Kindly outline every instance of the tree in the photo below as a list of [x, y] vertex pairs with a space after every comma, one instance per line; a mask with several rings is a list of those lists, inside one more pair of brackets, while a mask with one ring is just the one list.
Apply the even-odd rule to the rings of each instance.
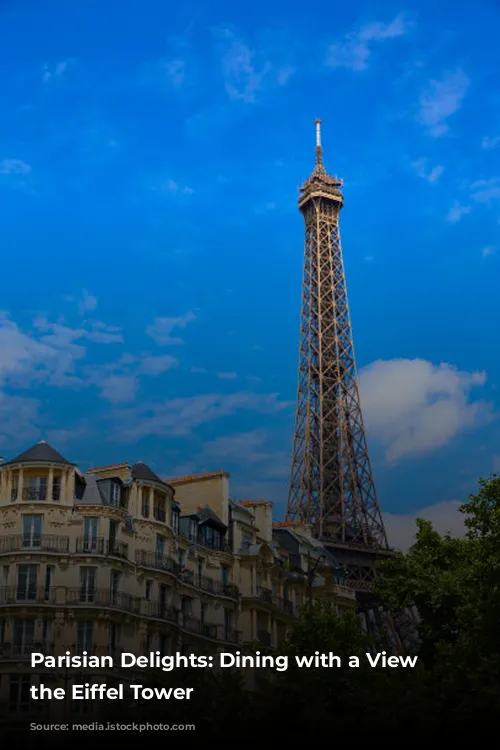
[[450, 725], [465, 726], [487, 720], [500, 703], [500, 639], [499, 635], [500, 611], [500, 477], [494, 475], [479, 481], [479, 489], [459, 509], [465, 516], [466, 536], [462, 539], [455, 539], [448, 535], [440, 536], [428, 521], [418, 520], [416, 542], [405, 556], [401, 554], [382, 564], [379, 593], [386, 606], [394, 612], [413, 605], [417, 608], [421, 619], [419, 627], [420, 644], [418, 652], [425, 667], [430, 704], [439, 706], [443, 716], [449, 716]]

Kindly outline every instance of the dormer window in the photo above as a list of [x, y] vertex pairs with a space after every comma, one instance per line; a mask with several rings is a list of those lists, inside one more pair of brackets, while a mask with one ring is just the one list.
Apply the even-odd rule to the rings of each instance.
[[179, 509], [174, 506], [172, 507], [171, 516], [171, 526], [174, 534], [178, 534], [179, 530]]
[[189, 525], [189, 539], [194, 542], [197, 541], [197, 522], [193, 519], [191, 519]]
[[120, 485], [116, 482], [112, 482], [111, 487], [111, 504], [116, 507], [120, 507], [121, 489]]

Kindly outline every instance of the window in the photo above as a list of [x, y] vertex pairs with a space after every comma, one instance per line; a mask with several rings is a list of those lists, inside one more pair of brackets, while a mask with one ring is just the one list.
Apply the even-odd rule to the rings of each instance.
[[37, 578], [38, 569], [37, 565], [18, 565], [17, 591], [16, 594], [18, 600], [36, 600]]
[[91, 653], [93, 650], [93, 621], [79, 621], [77, 624], [77, 644], [76, 651], [80, 654], [84, 651]]
[[9, 566], [7, 565], [8, 566], [3, 566], [3, 586], [7, 587], [8, 586], [9, 572]]
[[234, 629], [234, 611], [226, 609], [224, 611], [224, 624], [225, 630], [226, 640], [230, 640]]
[[203, 625], [205, 624], [206, 610], [207, 607], [205, 603], [201, 603], [200, 616], [201, 624]]
[[173, 506], [172, 508], [171, 517], [171, 524], [174, 534], [178, 534], [179, 532], [179, 511], [177, 507]]
[[54, 566], [48, 565], [46, 567], [45, 579], [44, 596], [45, 601], [48, 601], [50, 598], [51, 589], [53, 578]]
[[22, 520], [23, 531], [22, 536], [22, 547], [40, 548], [41, 542], [43, 515], [23, 515]]
[[249, 549], [249, 548], [252, 544], [252, 540], [250, 536], [243, 534], [242, 537], [242, 548], [245, 549]]
[[179, 549], [178, 554], [178, 562], [181, 573], [185, 568], [185, 561], [186, 555], [185, 550], [181, 549]]
[[31, 681], [29, 675], [10, 675], [9, 696], [9, 710], [13, 713], [28, 712], [31, 702], [30, 697], [30, 691]]
[[160, 637], [160, 651], [162, 656], [170, 654], [171, 646], [171, 636], [163, 634]]
[[227, 585], [229, 582], [229, 569], [225, 566], [221, 566], [221, 580], [223, 585]]
[[204, 562], [202, 558], [198, 558], [197, 563], [197, 570], [198, 578], [200, 581], [203, 575], [203, 566]]
[[58, 476], [53, 477], [52, 500], [57, 503], [60, 499], [61, 491], [61, 478]]
[[11, 491], [11, 501], [14, 502], [18, 499], [19, 479], [18, 475], [14, 477], [13, 484]]
[[13, 648], [14, 654], [19, 655], [29, 654], [33, 649], [35, 624], [35, 620], [14, 620], [13, 627]]
[[120, 627], [118, 624], [111, 622], [109, 625], [109, 647], [110, 655], [114, 655], [117, 651], [120, 640]]
[[111, 504], [116, 507], [120, 507], [121, 493], [121, 489], [120, 485], [116, 482], [111, 482]]
[[112, 554], [119, 553], [119, 547], [116, 543], [116, 538], [119, 526], [119, 523], [116, 521], [110, 520], [109, 525], [109, 538], [108, 553]]
[[141, 511], [143, 517], [148, 518], [149, 516], [149, 498], [148, 494], [145, 493], [144, 488], [143, 491]]
[[90, 567], [80, 567], [80, 602], [85, 602], [92, 603], [95, 598], [95, 590], [96, 568]]
[[160, 592], [159, 590], [160, 598], [159, 602], [160, 610], [160, 616], [165, 616], [167, 610], [169, 605], [170, 593], [170, 588], [164, 584], [160, 584]]
[[84, 551], [97, 551], [98, 545], [98, 518], [94, 517], [86, 517], [84, 520]]
[[166, 550], [166, 542], [165, 537], [158, 535], [157, 534], [156, 539], [156, 554], [159, 559], [163, 558], [165, 556]]
[[151, 598], [151, 594], [152, 590], [153, 582], [152, 580], [147, 580], [145, 583], [145, 599], [149, 601]]
[[191, 598], [186, 596], [182, 596], [181, 599], [181, 609], [182, 613], [186, 616], [191, 616], [192, 612], [192, 600]]
[[189, 539], [194, 542], [198, 541], [197, 540], [197, 523], [194, 519], [190, 519], [189, 524]]
[[118, 593], [120, 582], [121, 575], [119, 571], [111, 571], [110, 576], [110, 585], [111, 603], [116, 605], [118, 598]]
[[30, 477], [29, 482], [23, 493], [24, 499], [32, 501], [45, 501], [47, 497], [47, 477]]

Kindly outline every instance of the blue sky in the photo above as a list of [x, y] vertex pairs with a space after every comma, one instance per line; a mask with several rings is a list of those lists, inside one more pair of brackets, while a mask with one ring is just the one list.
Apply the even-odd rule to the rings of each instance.
[[314, 164], [314, 117], [322, 117], [325, 166], [345, 180], [342, 235], [357, 357], [369, 442], [381, 504], [386, 513], [410, 516], [421, 508], [449, 508], [473, 489], [476, 479], [500, 466], [498, 319], [500, 160], [500, 99], [497, 88], [499, 11], [492, 2], [473, 6], [422, 2], [407, 6], [391, 3], [316, 4], [211, 2], [178, 9], [163, 2], [0, 2], [0, 215], [2, 230], [2, 317], [0, 321], [1, 446], [6, 458], [42, 437], [84, 468], [126, 460], [145, 460], [165, 476], [223, 468], [232, 473], [232, 491], [237, 499], [268, 497], [282, 513], [286, 496], [294, 416], [304, 224], [296, 205], [298, 188]]

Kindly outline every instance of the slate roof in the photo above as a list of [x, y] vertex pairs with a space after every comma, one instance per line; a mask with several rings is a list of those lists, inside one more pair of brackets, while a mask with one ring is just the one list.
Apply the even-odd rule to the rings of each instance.
[[40, 441], [7, 463], [15, 464], [16, 463], [39, 462], [56, 463], [70, 465], [75, 465], [68, 461], [45, 441]]
[[96, 477], [88, 474], [84, 477], [85, 481], [85, 488], [81, 499], [76, 500], [76, 504], [100, 505], [104, 504], [103, 498], [100, 491]]
[[195, 512], [182, 514], [180, 518], [194, 518], [198, 519], [199, 523], [202, 523], [210, 521], [216, 525], [223, 529], [227, 529], [226, 525], [208, 505], [206, 505]]
[[149, 481], [153, 481], [165, 485], [169, 484], [163, 480], [157, 475], [143, 462], [136, 462], [132, 467], [131, 471], [134, 478], [137, 479]]

